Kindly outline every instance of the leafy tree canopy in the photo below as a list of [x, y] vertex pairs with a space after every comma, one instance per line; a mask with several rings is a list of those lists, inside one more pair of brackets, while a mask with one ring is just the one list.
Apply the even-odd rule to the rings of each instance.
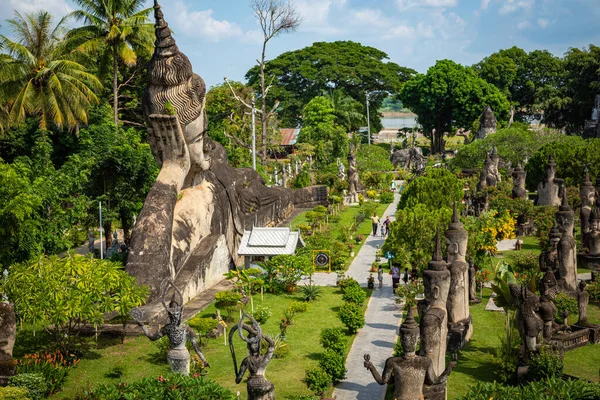
[[[377, 111], [387, 92], [397, 93], [404, 82], [415, 74], [414, 70], [389, 62], [387, 54], [375, 48], [350, 41], [337, 41], [335, 42], [317, 42], [310, 46], [302, 49], [284, 53], [266, 64], [267, 81], [274, 79], [271, 99], [278, 99], [281, 103], [279, 115], [284, 124], [291, 126], [299, 125], [303, 108], [313, 98], [330, 88], [343, 88], [346, 94], [363, 104], [365, 103], [365, 93], [378, 90], [383, 92], [370, 95], [370, 106]], [[259, 67], [254, 67], [246, 74], [249, 84], [254, 86], [259, 83], [260, 71]], [[373, 131], [381, 126], [377, 112], [371, 113]]]
[[416, 206], [418, 204], [423, 204], [432, 209], [439, 209], [445, 207], [450, 209], [455, 201], [460, 203], [463, 198], [463, 183], [456, 175], [444, 168], [428, 168], [424, 175], [417, 178], [410, 183], [403, 192], [398, 206], [398, 210]]
[[443, 150], [442, 136], [444, 132], [451, 132], [455, 128], [473, 128], [486, 105], [491, 106], [499, 122], [508, 121], [509, 105], [505, 95], [498, 88], [479, 77], [471, 68], [463, 66], [449, 60], [442, 60], [437, 62], [435, 66], [429, 68], [426, 74], [418, 74], [405, 84], [400, 92], [400, 98], [405, 106], [418, 115], [418, 122], [423, 126], [425, 133], [431, 137], [432, 130], [436, 129], [432, 142], [432, 152], [437, 153]]
[[360, 172], [384, 172], [393, 170], [393, 166], [389, 159], [389, 152], [377, 145], [361, 145], [357, 153], [357, 165]]

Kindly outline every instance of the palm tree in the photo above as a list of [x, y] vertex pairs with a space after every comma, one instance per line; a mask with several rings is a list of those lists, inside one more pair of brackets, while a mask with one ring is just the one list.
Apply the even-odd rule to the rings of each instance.
[[87, 72], [84, 66], [74, 61], [66, 50], [63, 41], [65, 17], [52, 27], [53, 18], [47, 11], [40, 11], [23, 16], [16, 11], [15, 18], [8, 21], [15, 38], [15, 42], [4, 35], [0, 35], [0, 50], [5, 51], [0, 57], [0, 124], [6, 125], [23, 122], [27, 116], [40, 116], [40, 128], [46, 129], [49, 122], [59, 127], [75, 128], [81, 123], [87, 123], [88, 111], [91, 105], [98, 102], [95, 92], [100, 90], [102, 86], [100, 82], [94, 75]]
[[350, 132], [357, 131], [366, 120], [365, 116], [363, 114], [363, 108], [362, 104], [346, 94], [341, 89], [337, 89], [328, 91], [325, 95], [329, 100], [336, 116], [336, 122], [341, 125], [342, 125]]
[[142, 8], [146, 0], [74, 0], [82, 9], [74, 11], [70, 15], [85, 23], [85, 26], [73, 29], [69, 32], [68, 37], [71, 43], [76, 45], [79, 52], [88, 55], [98, 55], [100, 59], [100, 71], [106, 70], [111, 60], [113, 69], [113, 100], [114, 124], [118, 125], [119, 85], [118, 81], [119, 63], [121, 61], [128, 66], [135, 66], [138, 54], [150, 54], [153, 50], [154, 31], [148, 17], [153, 8]]

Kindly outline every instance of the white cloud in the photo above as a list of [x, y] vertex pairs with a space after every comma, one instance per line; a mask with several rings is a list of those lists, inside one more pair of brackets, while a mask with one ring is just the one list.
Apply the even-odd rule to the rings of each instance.
[[211, 9], [200, 11], [189, 11], [187, 7], [182, 1], [178, 1], [175, 6], [176, 15], [177, 31], [182, 31], [185, 35], [197, 37], [201, 40], [213, 42], [218, 42], [224, 39], [235, 37], [239, 37], [243, 35], [242, 29], [235, 23], [224, 20], [218, 20], [212, 17], [213, 10]]
[[415, 8], [424, 8], [422, 7], [439, 8], [452, 7], [457, 5], [458, 0], [396, 0], [396, 3], [399, 9], [404, 10]]
[[8, 18], [12, 18], [15, 10], [22, 14], [27, 13], [31, 13], [40, 10], [50, 11], [55, 17], [57, 23], [59, 18], [61, 18], [73, 10], [68, 4], [66, 0], [8, 0], [10, 1], [0, 0], [0, 15], [3, 15], [2, 19]]
[[530, 28], [531, 24], [527, 21], [523, 21], [516, 25], [519, 30], [522, 30]]
[[550, 23], [550, 21], [548, 19], [544, 18], [540, 18], [538, 19], [537, 20], [537, 25], [542, 28], [546, 28]]
[[379, 28], [388, 26], [392, 24], [392, 20], [385, 16], [380, 9], [362, 9], [353, 12], [352, 17], [356, 23], [362, 26], [366, 25], [375, 26]]
[[480, 9], [484, 10], [488, 8], [492, 0], [481, 0], [481, 4]]
[[264, 39], [264, 35], [262, 31], [258, 30], [250, 30], [245, 32], [243, 37], [241, 39], [243, 43], [256, 44], [262, 44]]
[[503, 5], [498, 12], [500, 15], [509, 14], [521, 10], [528, 10], [532, 8], [536, 0], [503, 0], [505, 1]]
[[333, 6], [341, 7], [345, 6], [347, 0], [296, 0], [295, 5], [296, 9], [303, 18], [299, 28], [299, 31], [323, 34], [332, 34], [339, 33], [340, 29], [329, 24], [329, 16]]

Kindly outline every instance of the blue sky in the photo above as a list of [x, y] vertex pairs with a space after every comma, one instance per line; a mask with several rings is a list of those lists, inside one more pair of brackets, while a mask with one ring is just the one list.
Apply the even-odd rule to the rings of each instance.
[[[350, 40], [375, 47], [387, 53], [393, 62], [424, 72], [439, 59], [450, 59], [469, 66], [497, 50], [515, 45], [529, 51], [535, 49], [546, 49], [557, 55], [562, 55], [570, 47], [582, 47], [592, 44], [600, 45], [600, 0], [292, 0], [303, 17], [303, 21], [298, 31], [277, 37], [270, 42], [267, 51], [267, 58], [271, 59], [286, 51], [302, 48], [318, 41]], [[262, 36], [247, 0], [161, 0], [165, 16], [174, 31], [179, 45], [191, 60], [195, 71], [203, 77], [209, 86], [221, 83], [224, 76], [236, 80], [243, 80], [246, 71], [255, 64], [261, 50]], [[11, 17], [14, 9], [24, 12], [44, 8], [60, 17], [75, 7], [70, 0], [0, 0], [0, 20]]]

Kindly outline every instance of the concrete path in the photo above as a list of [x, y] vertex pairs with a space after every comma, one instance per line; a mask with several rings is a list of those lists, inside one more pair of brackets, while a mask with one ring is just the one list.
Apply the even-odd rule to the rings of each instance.
[[[386, 359], [392, 355], [397, 338], [397, 334], [401, 316], [401, 310], [395, 303], [395, 298], [392, 291], [391, 275], [385, 274], [383, 288], [374, 290], [370, 299], [365, 316], [366, 324], [358, 333], [346, 360], [347, 378], [336, 387], [333, 397], [338, 400], [383, 400], [386, 392], [386, 386], [377, 384], [369, 371], [364, 368], [364, 354], [370, 354], [372, 362], [381, 373]], [[370, 235], [351, 264], [346, 274], [357, 280], [362, 286], [366, 287], [371, 263], [375, 260], [376, 245], [381, 246], [384, 242], [383, 238]], [[388, 215], [393, 220], [400, 194], [395, 193], [395, 200], [385, 211], [382, 220]], [[335, 274], [331, 274], [334, 278], [335, 285]]]

